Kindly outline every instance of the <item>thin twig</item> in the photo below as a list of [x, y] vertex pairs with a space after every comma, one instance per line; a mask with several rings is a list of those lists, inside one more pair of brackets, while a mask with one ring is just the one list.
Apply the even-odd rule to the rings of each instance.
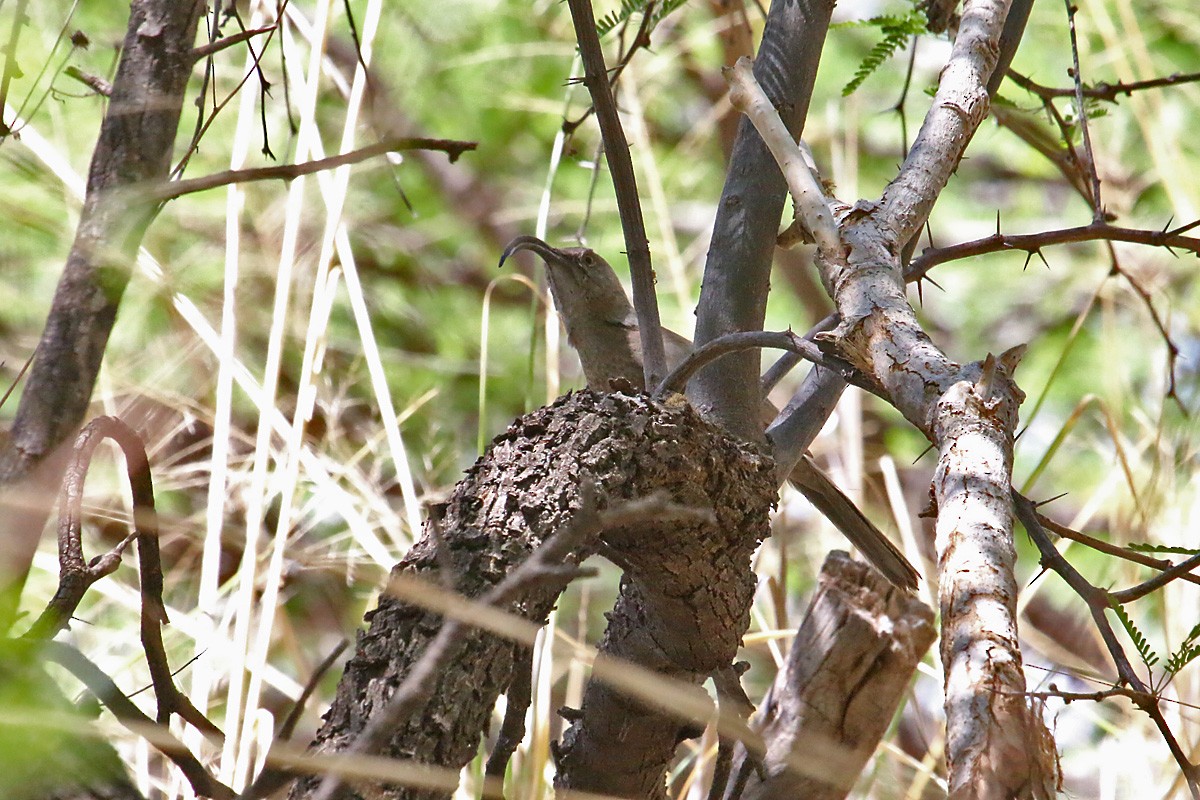
[[[799, 353], [787, 351], [766, 371], [760, 380], [760, 389], [764, 397], [796, 366], [804, 359]], [[840, 322], [840, 316], [834, 312], [829, 314], [809, 329], [801, 338], [807, 341], [813, 341], [816, 334], [831, 330]]]
[[106, 97], [110, 97], [112, 93], [112, 84], [103, 78], [84, 71], [74, 65], [69, 65], [64, 70], [64, 74], [84, 84], [97, 94]]
[[[58, 589], [45, 610], [24, 636], [28, 639], [50, 639], [67, 624], [87, 590], [94, 583], [117, 569], [124, 549], [136, 538], [138, 549], [140, 590], [141, 594], [140, 634], [158, 705], [157, 722], [166, 723], [172, 714], [177, 714], [215, 742], [224, 740], [220, 729], [207, 719], [174, 684], [160, 630], [168, 620], [163, 599], [163, 578], [158, 544], [159, 534], [151, 476], [144, 445], [139, 435], [119, 418], [102, 416], [89, 423], [76, 438], [72, 458], [64, 478], [60, 501], [59, 544], [60, 580]], [[85, 564], [81, 536], [81, 509], [83, 488], [94, 451], [104, 438], [111, 438], [119, 445], [125, 457], [133, 504], [133, 532], [110, 551]]]
[[989, 253], [1018, 250], [1033, 254], [1048, 246], [1069, 243], [1103, 240], [1124, 242], [1159, 247], [1175, 247], [1200, 254], [1200, 239], [1179, 235], [1173, 231], [1136, 229], [1114, 226], [1102, 220], [1082, 226], [1030, 234], [997, 234], [963, 243], [937, 248], [927, 248], [908, 265], [903, 276], [908, 283], [923, 278], [934, 266], [951, 261]]
[[[1200, 71], [1191, 73], [1174, 73], [1168, 76], [1140, 81], [1111, 83], [1103, 82], [1090, 86], [1084, 86], [1082, 90], [1085, 98], [1115, 102], [1120, 95], [1130, 96], [1137, 91], [1173, 86], [1200, 81]], [[1064, 88], [1055, 88], [1042, 85], [1025, 76], [1010, 69], [1006, 76], [1019, 86], [1044, 100], [1062, 97], [1077, 97], [1076, 87]]]
[[[12, 79], [19, 76], [22, 72], [17, 63], [17, 51], [21, 28], [29, 24], [27, 9], [29, 0], [18, 0], [13, 17], [12, 26], [8, 41], [3, 50], [5, 58], [3, 70], [0, 74], [0, 113], [5, 108]], [[0, 136], [5, 136], [13, 131], [0, 116]]]
[[249, 40], [262, 34], [272, 32], [277, 28], [277, 23], [259, 28], [246, 30], [200, 46], [193, 49], [192, 54], [195, 61], [209, 57], [223, 50]]
[[201, 177], [174, 181], [145, 187], [134, 187], [129, 190], [141, 200], [149, 202], [164, 202], [189, 194], [235, 184], [274, 179], [291, 180], [304, 175], [362, 162], [390, 152], [419, 149], [446, 152], [453, 163], [463, 152], [475, 150], [477, 142], [416, 137], [400, 137], [390, 139], [345, 153], [301, 163], [223, 171]]
[[[622, 52], [618, 59], [617, 64], [608, 71], [610, 88], [615, 91], [620, 77], [639, 49], [648, 49], [651, 43], [650, 33], [655, 22], [653, 18], [655, 0], [649, 0], [642, 13], [642, 19], [634, 38], [627, 49], [622, 45]], [[594, 103], [586, 109], [576, 120], [563, 120], [562, 131], [569, 136], [596, 111]]]
[[668, 392], [679, 392], [699, 369], [723, 356], [748, 349], [767, 348], [786, 350], [798, 354], [802, 358], [839, 374], [844, 380], [872, 393], [879, 393], [879, 388], [848, 364], [824, 352], [813, 342], [802, 338], [789, 331], [744, 331], [724, 335], [693, 351], [665, 377], [655, 390], [655, 394], [660, 396]]
[[91, 692], [122, 724], [133, 732], [141, 734], [148, 729], [158, 729], [158, 734], [151, 739], [152, 744], [180, 769], [197, 795], [218, 800], [232, 800], [236, 794], [210, 774], [184, 744], [171, 735], [167, 729], [144, 714], [99, 667], [76, 649], [64, 643], [49, 641], [41, 643], [45, 656], [66, 669], [86, 686]]
[[1181, 769], [1194, 800], [1200, 800], [1200, 775], [1180, 746], [1159, 708], [1158, 699], [1138, 676], [1128, 659], [1105, 614], [1110, 606], [1108, 593], [1091, 584], [1057, 551], [1040, 522], [1033, 502], [1014, 490], [1012, 496], [1016, 514], [1040, 552], [1043, 567], [1057, 572], [1085, 603], [1114, 663], [1121, 683], [1131, 689], [1130, 699], [1152, 719]]
[[485, 775], [502, 779], [507, 769], [509, 761], [525, 736], [525, 717], [532, 702], [532, 666], [533, 648], [525, 647], [517, 656], [513, 669], [513, 676], [506, 692], [506, 707], [503, 721], [495, 743], [486, 763]]
[[1149, 579], [1139, 584], [1124, 590], [1109, 592], [1109, 596], [1115, 601], [1121, 604], [1139, 599], [1156, 590], [1176, 579], [1188, 577], [1195, 578], [1191, 573], [1200, 565], [1200, 554], [1193, 556]]
[[596, 31], [590, 0], [568, 0], [585, 73], [583, 80], [592, 98], [603, 140], [605, 155], [613, 181], [625, 242], [632, 283], [633, 302], [638, 321], [643, 355], [644, 382], [647, 387], [657, 385], [667, 370], [649, 246], [641, 211], [635, 175], [626, 137], [622, 128], [606, 70], [603, 54]]
[[[1039, 513], [1038, 520], [1045, 528], [1062, 537], [1077, 542], [1100, 552], [1161, 571], [1173, 569], [1177, 566], [1168, 560], [1154, 558], [1143, 553], [1109, 543], [1063, 525]], [[1189, 573], [1178, 576], [1183, 580], [1200, 585], [1200, 576]]]
[[1105, 218], [1100, 190], [1100, 181], [1091, 140], [1083, 92], [1075, 18], [1077, 8], [1072, 0], [1064, 0], [1068, 17], [1068, 28], [1073, 64], [1074, 93], [1079, 126], [1082, 136], [1087, 162], [1086, 166], [1090, 180], [1093, 205], [1094, 222], [1103, 222]]
[[276, 765], [272, 761], [271, 756], [281, 744], [290, 740], [307, 702], [315, 691], [321, 679], [336, 662], [348, 645], [347, 640], [342, 640], [315, 669], [282, 724], [273, 741], [263, 769], [248, 788], [239, 796], [237, 800], [259, 800], [274, 793], [295, 777], [298, 773]]

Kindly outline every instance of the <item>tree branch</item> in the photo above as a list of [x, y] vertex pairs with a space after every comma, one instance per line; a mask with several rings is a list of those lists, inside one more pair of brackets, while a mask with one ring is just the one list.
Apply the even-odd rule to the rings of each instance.
[[802, 338], [790, 331], [750, 331], [728, 334], [712, 341], [693, 351], [659, 384], [654, 393], [660, 396], [666, 393], [680, 391], [698, 370], [726, 355], [747, 350], [767, 348], [786, 350], [800, 355], [803, 359], [837, 374], [844, 380], [871, 392], [878, 392], [878, 388], [874, 386], [850, 365], [826, 354], [813, 342]]
[[1038, 233], [1002, 235], [998, 233], [979, 239], [939, 248], [927, 248], [903, 271], [906, 282], [920, 280], [936, 265], [973, 256], [1005, 251], [1023, 251], [1032, 256], [1045, 247], [1061, 244], [1091, 241], [1117, 241], [1159, 247], [1177, 247], [1200, 255], [1200, 238], [1185, 236], [1180, 233], [1186, 226], [1172, 230], [1149, 230], [1120, 227], [1101, 221], [1082, 226]]
[[[740, 120], [714, 227], [697, 308], [695, 340], [697, 347], [731, 332], [762, 330], [775, 245], [787, 186], [767, 146], [748, 120]], [[801, 0], [771, 3], [753, 72], [773, 105], [782, 111], [783, 122], [793, 138], [801, 134], [834, 4], [831, 0]], [[748, 359], [724, 362], [720, 368], [702, 370], [689, 385], [688, 396], [696, 407], [736, 435], [753, 440], [762, 437], [758, 387], [760, 359]]]
[[275, 179], [288, 180], [317, 172], [359, 163], [388, 153], [415, 149], [446, 152], [452, 164], [462, 153], [475, 150], [477, 142], [417, 137], [400, 137], [389, 139], [342, 154], [300, 163], [224, 171], [200, 177], [142, 186], [129, 187], [126, 191], [140, 200], [161, 203], [189, 194], [235, 184]]
[[[1013, 573], [1012, 510], [1008, 501], [1014, 428], [1023, 394], [1011, 379], [1024, 347], [963, 366], [949, 359], [921, 328], [905, 295], [899, 253], [921, 225], [988, 107], [987, 82], [992, 73], [1007, 7], [1005, 0], [968, 0], [958, 35], [936, 97], [915, 144], [899, 174], [878, 202], [860, 201], [839, 221], [844, 254], [818, 250], [818, 267], [843, 321], [832, 331], [815, 338], [876, 381], [894, 405], [940, 449], [934, 483], [940, 586], [951, 794], [973, 795], [1001, 791], [1043, 797], [1052, 795], [1058, 776], [1052, 741], [1037, 712], [1018, 698], [1025, 690], [1015, 618], [1016, 585]], [[780, 141], [775, 149], [786, 149], [791, 143]]]
[[[35, 496], [57, 486], [61, 465], [54, 464], [41, 475], [29, 476], [32, 470], [73, 434], [83, 420], [116, 315], [141, 240], [156, 211], [151, 203], [133, 205], [117, 191], [130, 186], [165, 182], [191, 67], [191, 49], [204, 0], [134, 0], [107, 110], [91, 161], [86, 195], [78, 226], [12, 427], [10, 440], [0, 453], [0, 488], [31, 476], [25, 489]], [[8, 557], [15, 575], [0, 575], [0, 585], [21, 585], [49, 510], [44, 503], [24, 504], [16, 497], [0, 499], [10, 530], [23, 534], [18, 546], [29, 551]], [[0, 629], [8, 614], [0, 608]]]
[[666, 372], [666, 360], [649, 247], [628, 143], [620, 122], [597, 34], [590, 0], [568, 0], [585, 71], [584, 81], [592, 98], [604, 143], [604, 152], [612, 178], [623, 229], [632, 283], [633, 302], [639, 325], [645, 385], [656, 386]]
[[966, 3], [950, 57], [942, 72], [932, 106], [897, 176], [886, 188], [880, 202], [889, 233], [897, 245], [908, 242], [922, 227], [937, 197], [945, 186], [972, 136], [987, 114], [990, 103], [987, 87], [997, 63], [998, 45], [1009, 7], [1009, 0], [975, 0]]

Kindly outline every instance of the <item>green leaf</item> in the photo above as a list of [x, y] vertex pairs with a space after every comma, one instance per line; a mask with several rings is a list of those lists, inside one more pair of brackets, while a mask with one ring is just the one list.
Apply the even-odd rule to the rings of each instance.
[[1163, 667], [1169, 675], [1173, 675], [1177, 673], [1200, 655], [1200, 645], [1197, 641], [1200, 637], [1200, 623], [1198, 623], [1185, 637], [1179, 648], [1169, 656]]
[[1189, 555], [1200, 555], [1200, 549], [1144, 543], [1132, 543], [1128, 545], [1128, 549], [1138, 552], [1161, 553], [1167, 553]]
[[913, 9], [904, 15], [883, 15], [864, 20], [841, 23], [833, 27], [851, 26], [860, 27], [865, 26], [878, 27], [883, 37], [881, 41], [875, 44], [859, 66], [853, 77], [842, 90], [842, 96], [849, 96], [880, 66], [907, 43], [909, 38], [925, 31], [925, 17], [923, 12], [918, 9]]
[[1159, 661], [1159, 656], [1153, 652], [1142, 633], [1136, 626], [1122, 606], [1114, 600], [1110, 600], [1110, 605], [1138, 652], [1143, 662], [1148, 669]]
[[[651, 5], [651, 0], [622, 0], [620, 10], [605, 15], [596, 24], [597, 35], [602, 38], [616, 28], [636, 14], [644, 14]], [[663, 2], [653, 4], [651, 11], [651, 30], [665, 17], [686, 3], [688, 0], [663, 0]]]

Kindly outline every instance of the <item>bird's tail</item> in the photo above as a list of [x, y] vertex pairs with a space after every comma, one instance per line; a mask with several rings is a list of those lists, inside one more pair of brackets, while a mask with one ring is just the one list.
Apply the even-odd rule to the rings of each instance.
[[909, 590], [916, 589], [919, 574], [902, 553], [824, 473], [805, 455], [797, 464], [788, 479], [866, 558], [878, 570], [894, 585]]

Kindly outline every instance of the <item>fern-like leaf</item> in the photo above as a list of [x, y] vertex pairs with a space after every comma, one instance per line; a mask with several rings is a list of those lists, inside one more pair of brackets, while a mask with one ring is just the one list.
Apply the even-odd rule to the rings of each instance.
[[[622, 0], [620, 10], [605, 15], [596, 24], [597, 35], [602, 38], [636, 14], [644, 14], [651, 5], [651, 0]], [[665, 17], [686, 3], [688, 0], [665, 0], [653, 4], [651, 12], [651, 30]]]
[[1145, 543], [1132, 543], [1128, 545], [1129, 549], [1137, 552], [1158, 553], [1164, 553], [1190, 555], [1200, 555], [1200, 549]]
[[1115, 601], [1110, 600], [1110, 605], [1118, 619], [1133, 643], [1148, 670], [1159, 661], [1159, 657], [1150, 647], [1141, 631], [1136, 626], [1121, 605]]
[[924, 32], [926, 19], [922, 10], [914, 8], [904, 15], [887, 15], [841, 24], [860, 27], [865, 26], [878, 27], [883, 37], [881, 41], [875, 44], [859, 66], [853, 77], [842, 90], [842, 96], [849, 96], [880, 66], [907, 43], [910, 37]]
[[1197, 624], [1185, 637], [1179, 648], [1168, 658], [1164, 665], [1165, 671], [1171, 675], [1175, 675], [1192, 661], [1200, 657], [1200, 642], [1196, 641], [1200, 638], [1200, 624]]

